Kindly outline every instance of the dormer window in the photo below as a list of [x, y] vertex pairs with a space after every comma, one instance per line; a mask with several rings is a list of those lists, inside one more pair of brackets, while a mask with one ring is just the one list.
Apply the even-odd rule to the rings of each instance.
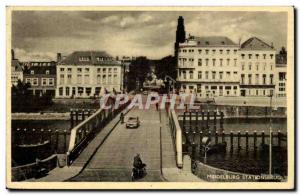
[[199, 45], [202, 43], [199, 41], [196, 43]]
[[79, 61], [83, 61], [81, 62], [86, 61], [90, 61], [91, 59], [91, 57], [89, 56], [81, 56], [80, 58], [79, 56]]
[[96, 60], [99, 61], [103, 61], [103, 57], [96, 57]]
[[50, 71], [48, 70], [46, 70], [46, 75], [49, 75], [50, 73]]
[[209, 45], [209, 42], [207, 41], [204, 43], [207, 45]]
[[225, 42], [223, 41], [220, 43], [223, 45], [225, 45]]
[[34, 70], [31, 70], [30, 73], [31, 74], [33, 75], [34, 74]]

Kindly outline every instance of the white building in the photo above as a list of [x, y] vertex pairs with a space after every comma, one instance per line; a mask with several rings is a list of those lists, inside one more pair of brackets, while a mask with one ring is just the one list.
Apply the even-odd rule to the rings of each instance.
[[16, 86], [18, 84], [18, 80], [23, 81], [23, 69], [20, 63], [17, 59], [13, 59], [11, 62], [11, 84]]
[[86, 98], [99, 95], [101, 89], [103, 88], [108, 91], [119, 91], [123, 90], [122, 86], [123, 82], [123, 70], [121, 62], [115, 60], [109, 55], [105, 52], [101, 51], [75, 51], [57, 64], [57, 77], [56, 98], [62, 98], [79, 97]]
[[215, 36], [211, 37], [198, 37], [190, 36], [185, 42], [179, 44], [177, 74], [178, 72], [177, 81], [180, 85], [180, 90], [190, 93], [196, 93], [200, 97], [232, 96], [240, 96], [240, 91], [239, 87], [240, 79], [239, 69], [240, 70], [238, 58], [239, 45], [235, 43], [227, 37], [219, 37]]
[[261, 40], [255, 37], [252, 37], [243, 43], [239, 52], [241, 81], [240, 84], [241, 96], [269, 96], [270, 94], [274, 95], [275, 83], [275, 65], [276, 51], [273, 46], [268, 44]]

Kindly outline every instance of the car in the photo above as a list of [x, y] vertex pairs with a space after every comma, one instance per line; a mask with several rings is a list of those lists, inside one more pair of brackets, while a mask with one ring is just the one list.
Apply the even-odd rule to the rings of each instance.
[[126, 128], [138, 128], [140, 124], [139, 117], [129, 117], [126, 123]]

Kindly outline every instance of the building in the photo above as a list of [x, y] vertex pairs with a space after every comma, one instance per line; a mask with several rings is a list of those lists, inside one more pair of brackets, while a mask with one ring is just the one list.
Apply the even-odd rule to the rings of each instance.
[[75, 51], [64, 59], [59, 62], [57, 66], [57, 79], [56, 98], [63, 98], [80, 97], [85, 98], [98, 96], [102, 88], [108, 91], [123, 91], [123, 72], [122, 63], [114, 59], [104, 51]]
[[191, 93], [196, 93], [198, 97], [236, 96], [240, 95], [239, 83], [240, 79], [239, 70], [238, 55], [239, 45], [235, 43], [227, 37], [218, 36], [204, 37], [189, 36], [184, 43], [179, 44], [177, 74], [177, 83], [179, 83], [180, 90]]
[[278, 97], [286, 97], [286, 86], [287, 76], [286, 78], [287, 70], [287, 53], [283, 47], [279, 54], [276, 55], [276, 62], [275, 81], [276, 81], [275, 88], [275, 96]]
[[246, 41], [242, 44], [239, 52], [241, 80], [240, 84], [241, 96], [269, 96], [274, 94], [275, 84], [275, 57], [276, 51], [273, 47], [272, 44], [270, 45], [259, 39], [254, 36]]
[[54, 97], [55, 93], [56, 85], [56, 66], [52, 65], [50, 66], [37, 66], [25, 67], [24, 72], [24, 82], [26, 83], [30, 83], [31, 88], [30, 86], [29, 90], [31, 90], [33, 95], [41, 95], [46, 94]]
[[18, 59], [15, 58], [14, 50], [11, 50], [11, 58], [12, 56], [11, 65], [11, 83], [12, 87], [13, 85], [15, 86], [17, 85], [19, 80], [22, 81], [23, 81], [23, 68], [21, 64]]

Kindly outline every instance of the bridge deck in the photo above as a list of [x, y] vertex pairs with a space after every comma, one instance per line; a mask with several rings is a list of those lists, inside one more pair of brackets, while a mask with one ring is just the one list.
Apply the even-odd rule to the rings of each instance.
[[161, 181], [161, 147], [160, 130], [161, 126], [159, 112], [155, 110], [155, 107], [151, 107], [151, 109], [146, 111], [135, 108], [126, 115], [125, 119], [130, 116], [138, 116], [141, 122], [140, 128], [134, 129], [126, 129], [125, 124], [118, 123], [118, 124], [94, 155], [83, 171], [75, 177], [70, 180], [74, 181], [130, 181], [130, 177], [134, 155], [139, 152], [143, 161], [143, 162], [147, 164], [147, 176], [140, 181]]

